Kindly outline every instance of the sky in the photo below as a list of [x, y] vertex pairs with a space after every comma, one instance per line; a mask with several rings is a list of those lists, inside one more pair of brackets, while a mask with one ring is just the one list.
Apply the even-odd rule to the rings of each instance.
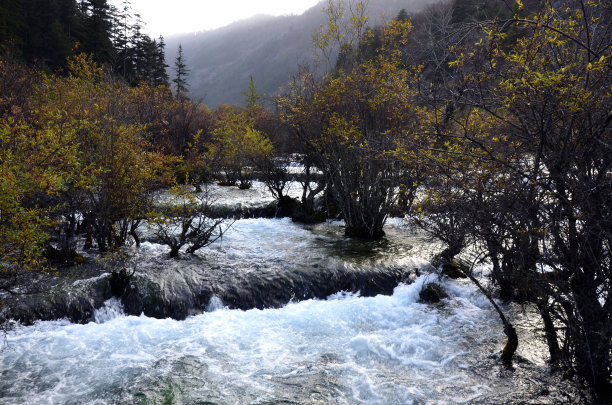
[[[235, 21], [245, 19], [258, 14], [279, 15], [300, 14], [317, 4], [320, 0], [169, 0], [130, 0], [133, 14], [139, 14], [146, 25], [145, 33], [154, 38], [162, 35], [166, 37], [176, 34], [209, 30], [225, 26]], [[119, 7], [123, 0], [110, 0], [109, 3]]]

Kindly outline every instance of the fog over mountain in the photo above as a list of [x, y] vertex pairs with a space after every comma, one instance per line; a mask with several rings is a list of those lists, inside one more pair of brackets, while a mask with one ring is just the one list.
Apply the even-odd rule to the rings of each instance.
[[[191, 71], [188, 79], [191, 97], [202, 101], [212, 108], [221, 104], [244, 104], [244, 92], [249, 84], [249, 76], [253, 75], [258, 91], [263, 95], [272, 96], [278, 93], [280, 87], [288, 82], [300, 63], [312, 61], [312, 37], [319, 26], [325, 22], [326, 18], [323, 10], [327, 2], [323, 1], [301, 15], [282, 16], [278, 17], [259, 15], [216, 30], [174, 36], [166, 38], [166, 53], [171, 77], [178, 44], [182, 45], [187, 64]], [[417, 12], [437, 0], [370, 0], [367, 4], [367, 12], [370, 16], [370, 26], [376, 26], [383, 14], [389, 18], [394, 16], [403, 8], [409, 13]]]

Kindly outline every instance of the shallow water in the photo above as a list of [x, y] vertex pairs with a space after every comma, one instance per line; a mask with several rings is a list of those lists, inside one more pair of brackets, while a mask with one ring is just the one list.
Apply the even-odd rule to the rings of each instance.
[[[347, 263], [402, 265], [417, 262], [422, 265], [426, 263], [428, 258], [440, 249], [438, 245], [429, 242], [422, 234], [412, 232], [403, 219], [393, 219], [385, 226], [386, 238], [372, 241], [345, 238], [343, 221], [334, 221], [313, 225], [305, 225], [293, 222], [288, 218], [275, 219], [257, 218], [236, 220], [219, 241], [198, 251], [196, 256], [204, 258], [211, 263], [225, 264], [229, 261], [240, 260], [246, 268], [250, 262], [262, 265], [278, 262], [308, 264], [313, 265], [341, 261]], [[144, 253], [144, 259], [168, 253], [169, 247], [155, 243], [145, 242], [140, 253]]]
[[[242, 190], [235, 186], [220, 186], [216, 183], [207, 183], [201, 185], [203, 192], [196, 195], [202, 196], [207, 195], [213, 207], [218, 208], [225, 207], [229, 210], [235, 210], [239, 208], [259, 208], [273, 203], [275, 200], [265, 184], [260, 181], [253, 181], [251, 188]], [[301, 186], [299, 182], [292, 181], [288, 182], [284, 193], [293, 198], [300, 198], [302, 193]], [[162, 204], [168, 202], [170, 198], [168, 191], [164, 190], [159, 192], [155, 197], [155, 201]]]
[[434, 244], [430, 243], [420, 234], [411, 232], [402, 219], [393, 219], [385, 228], [387, 236], [381, 240], [373, 241], [356, 240], [344, 237], [344, 228], [341, 220], [314, 225], [306, 225], [295, 223], [287, 218], [279, 219], [249, 218], [235, 221], [221, 239], [209, 246], [198, 250], [196, 255], [182, 255], [180, 260], [168, 260], [169, 247], [146, 240], [136, 252], [135, 259], [139, 266], [166, 272], [173, 269], [184, 272], [190, 269], [206, 272], [207, 278], [216, 283], [222, 283], [234, 279], [242, 279], [250, 273], [265, 275], [283, 274], [294, 270], [308, 268], [318, 272], [341, 269], [357, 272], [375, 269], [383, 271], [390, 268], [399, 268], [411, 270], [429, 265], [427, 259], [440, 248]]
[[[399, 285], [391, 296], [361, 297], [355, 294], [337, 294], [324, 300], [293, 301], [283, 308], [245, 311], [224, 309], [222, 301], [213, 296], [206, 313], [180, 321], [123, 315], [120, 302], [112, 300], [94, 314], [95, 321], [81, 326], [62, 321], [44, 322], [9, 333], [0, 355], [0, 404], [133, 404], [201, 404], [205, 403], [270, 404], [290, 403], [385, 404], [516, 403], [535, 394], [539, 403], [558, 403], [559, 396], [549, 383], [542, 340], [517, 307], [506, 308], [519, 323], [522, 341], [518, 354], [527, 361], [508, 371], [496, 359], [504, 341], [499, 320], [484, 297], [467, 281], [440, 281], [451, 297], [436, 307], [418, 303], [418, 293], [424, 283], [437, 280], [436, 275], [422, 275], [411, 285]], [[222, 240], [198, 252], [198, 256], [173, 262], [165, 257], [167, 247], [147, 242], [138, 253], [142, 266], [156, 266], [171, 272], [172, 268], [206, 267], [220, 279], [232, 273], [289, 271], [295, 265], [313, 266], [324, 271], [334, 266], [347, 266], [357, 270], [368, 267], [409, 266], [424, 268], [435, 247], [405, 228], [401, 220], [392, 221], [386, 228], [387, 238], [376, 242], [364, 242], [343, 238], [341, 223], [334, 222], [307, 227], [284, 219], [248, 219], [238, 221]], [[553, 392], [538, 397], [543, 387]]]

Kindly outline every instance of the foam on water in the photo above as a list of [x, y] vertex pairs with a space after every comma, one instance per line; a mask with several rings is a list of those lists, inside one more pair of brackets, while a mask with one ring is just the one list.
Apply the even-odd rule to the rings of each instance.
[[104, 306], [94, 311], [93, 317], [95, 323], [104, 323], [117, 318], [121, 317], [125, 315], [123, 308], [123, 305], [119, 299], [115, 298], [112, 298], [106, 301]]
[[177, 402], [250, 403], [272, 401], [363, 403], [462, 402], [488, 394], [496, 376], [482, 377], [475, 371], [477, 362], [493, 362], [488, 357], [500, 345], [496, 315], [481, 302], [476, 291], [468, 284], [444, 283], [453, 296], [443, 309], [417, 303], [420, 286], [433, 278], [423, 276], [411, 285], [399, 285], [392, 296], [364, 298], [354, 294], [336, 294], [328, 299], [292, 303], [281, 309], [239, 311], [222, 310], [191, 317], [184, 321], [165, 320], [119, 315], [121, 309], [114, 301], [96, 313], [96, 321], [86, 325], [76, 325], [63, 322], [43, 322], [31, 327], [24, 327], [10, 334], [0, 357], [3, 378], [0, 382], [0, 402], [8, 404], [35, 403], [130, 403], [141, 401], [161, 401], [167, 397]]
[[[292, 302], [280, 309], [229, 311], [216, 296], [209, 301], [206, 313], [180, 321], [124, 315], [119, 301], [111, 300], [93, 315], [95, 322], [78, 326], [65, 321], [45, 322], [10, 333], [0, 355], [0, 404], [88, 403], [93, 404], [172, 403], [346, 403], [354, 404], [485, 403], [491, 394], [499, 398], [518, 389], [516, 382], [501, 373], [496, 357], [505, 339], [496, 313], [478, 290], [467, 281], [438, 280], [434, 274], [418, 277], [413, 284], [397, 286], [392, 296], [362, 297], [353, 293], [337, 293], [324, 300]], [[394, 266], [403, 268], [424, 267], [432, 247], [405, 229], [403, 220], [392, 220], [385, 229], [388, 237], [381, 241], [365, 242], [344, 238], [342, 223], [333, 222], [312, 226], [298, 225], [287, 219], [246, 219], [237, 221], [223, 239], [199, 251], [196, 257], [185, 255], [179, 260], [167, 260], [168, 247], [145, 241], [138, 252], [140, 265], [161, 271], [205, 269], [221, 279], [252, 271], [290, 271], [292, 265], [310, 266], [325, 271], [336, 265], [354, 269]], [[418, 295], [424, 283], [439, 281], [451, 297], [440, 306], [419, 304]]]
[[206, 312], [212, 312], [223, 309], [224, 305], [221, 299], [217, 296], [213, 295], [210, 299], [208, 304], [206, 308]]
[[431, 257], [436, 248], [427, 243], [423, 243], [422, 235], [414, 235], [402, 228], [404, 222], [397, 220], [386, 228], [387, 238], [376, 241], [364, 241], [345, 238], [343, 224], [337, 221], [313, 225], [304, 225], [292, 222], [289, 218], [277, 219], [254, 218], [237, 220], [223, 237], [211, 245], [197, 251], [196, 256], [183, 254], [180, 261], [167, 261], [169, 250], [167, 246], [145, 241], [138, 251], [140, 268], [156, 268], [160, 271], [165, 271], [175, 268], [183, 272], [205, 268], [208, 277], [217, 279], [221, 282], [232, 277], [240, 278], [251, 272], [272, 274], [288, 272], [298, 267], [316, 268], [320, 270], [344, 268], [348, 271], [399, 269], [407, 269], [422, 268], [428, 264], [426, 258]]

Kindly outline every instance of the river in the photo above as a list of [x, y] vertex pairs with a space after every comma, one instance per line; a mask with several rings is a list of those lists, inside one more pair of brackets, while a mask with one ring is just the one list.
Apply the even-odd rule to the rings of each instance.
[[[505, 338], [497, 315], [479, 291], [469, 281], [442, 279], [426, 272], [427, 260], [436, 247], [408, 229], [401, 219], [390, 221], [386, 228], [387, 238], [377, 242], [361, 242], [343, 238], [341, 222], [331, 222], [314, 226], [297, 225], [286, 219], [244, 219], [237, 221], [223, 239], [202, 250], [193, 259], [174, 261], [165, 258], [167, 248], [149, 241], [140, 248], [141, 266], [196, 266], [207, 265], [221, 277], [227, 272], [285, 271], [296, 263], [324, 269], [330, 266], [408, 266], [423, 270], [410, 284], [400, 284], [390, 296], [365, 297], [350, 293], [337, 293], [325, 299], [293, 300], [281, 308], [230, 310], [214, 296], [207, 311], [181, 321], [124, 315], [120, 301], [113, 299], [95, 313], [93, 322], [81, 325], [61, 320], [20, 327], [7, 334], [0, 355], [0, 404], [342, 404], [557, 403], [580, 400], [572, 385], [549, 375], [544, 342], [533, 321], [533, 310], [512, 305], [502, 305], [518, 328], [521, 340], [514, 369], [507, 369], [497, 359]], [[438, 281], [450, 296], [437, 305], [419, 303], [418, 294], [424, 283]]]

